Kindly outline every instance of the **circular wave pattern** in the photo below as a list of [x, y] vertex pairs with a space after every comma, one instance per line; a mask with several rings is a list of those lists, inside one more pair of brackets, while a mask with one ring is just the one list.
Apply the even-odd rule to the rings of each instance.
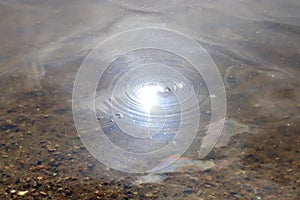
[[134, 173], [140, 173], [158, 170], [167, 166], [175, 161], [173, 157], [182, 155], [190, 146], [196, 136], [201, 123], [200, 109], [209, 97], [214, 96], [210, 99], [212, 115], [207, 133], [203, 137], [202, 144], [199, 148], [199, 156], [203, 157], [212, 149], [221, 133], [224, 122], [226, 105], [224, 85], [217, 68], [205, 50], [190, 38], [173, 30], [157, 28], [141, 28], [123, 32], [113, 36], [101, 43], [87, 55], [79, 70], [75, 81], [73, 93], [73, 114], [76, 128], [83, 143], [93, 156], [106, 165], [117, 170]]

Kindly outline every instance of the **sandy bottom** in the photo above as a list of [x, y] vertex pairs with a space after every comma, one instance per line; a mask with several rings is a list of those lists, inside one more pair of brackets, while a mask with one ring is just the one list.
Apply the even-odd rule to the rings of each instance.
[[[190, 157], [181, 159], [181, 163], [172, 171], [167, 171], [150, 176], [146, 174], [130, 174], [118, 172], [103, 165], [90, 155], [80, 141], [73, 123], [70, 94], [51, 88], [45, 77], [39, 89], [8, 94], [2, 97], [0, 113], [0, 123], [1, 137], [0, 182], [2, 186], [0, 190], [0, 199], [201, 199], [284, 199], [295, 200], [300, 198], [300, 155], [299, 151], [300, 141], [299, 133], [300, 125], [297, 115], [285, 116], [281, 119], [265, 118], [259, 121], [253, 120], [252, 113], [243, 114], [244, 123], [234, 120], [228, 120], [224, 129], [224, 136], [213, 151], [201, 163], [191, 164], [191, 160], [197, 160], [197, 158]], [[5, 84], [11, 87], [11, 91], [17, 91], [16, 82], [22, 82], [24, 77], [7, 76]], [[299, 111], [299, 105], [292, 108]], [[235, 112], [231, 112], [233, 117]]]

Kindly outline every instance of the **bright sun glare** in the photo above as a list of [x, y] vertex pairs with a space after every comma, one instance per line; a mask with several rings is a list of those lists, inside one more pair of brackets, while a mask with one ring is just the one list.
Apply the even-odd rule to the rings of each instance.
[[139, 102], [142, 106], [143, 110], [148, 113], [150, 113], [152, 108], [155, 106], [159, 105], [159, 98], [158, 93], [164, 91], [164, 88], [160, 85], [152, 85], [148, 86], [145, 86], [137, 90], [137, 98], [138, 98], [140, 102]]

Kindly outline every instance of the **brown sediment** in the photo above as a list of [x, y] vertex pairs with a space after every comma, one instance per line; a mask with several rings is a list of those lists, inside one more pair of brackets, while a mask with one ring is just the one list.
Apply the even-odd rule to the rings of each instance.
[[298, 189], [300, 186], [300, 131], [300, 123], [296, 122], [291, 125], [277, 122], [265, 128], [259, 133], [252, 135], [246, 135], [244, 139], [244, 146], [248, 148], [242, 160], [244, 165], [245, 165], [245, 169], [255, 171], [263, 177], [267, 177], [268, 179], [280, 184], [291, 187], [300, 195], [300, 191]]
[[240, 133], [232, 136], [228, 145], [215, 149], [205, 159], [212, 159], [217, 166], [203, 171], [195, 169], [188, 172], [165, 173], [166, 179], [159, 183], [134, 184], [140, 175], [123, 173], [115, 171], [106, 167], [93, 158], [81, 143], [73, 124], [70, 101], [69, 96], [48, 86], [44, 85], [41, 90], [35, 90], [25, 93], [18, 93], [8, 100], [6, 106], [1, 108], [1, 117], [0, 122], [1, 138], [0, 145], [1, 149], [0, 170], [1, 174], [0, 181], [1, 185], [0, 192], [1, 199], [147, 199], [255, 199], [298, 199], [299, 195], [299, 141], [299, 123], [295, 122], [290, 124], [279, 121], [272, 123], [262, 124], [257, 127], [255, 132]]

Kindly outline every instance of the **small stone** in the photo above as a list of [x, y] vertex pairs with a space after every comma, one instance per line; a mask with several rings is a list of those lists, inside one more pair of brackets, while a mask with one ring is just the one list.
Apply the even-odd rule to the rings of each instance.
[[40, 182], [43, 178], [42, 176], [38, 176], [37, 178]]
[[19, 196], [23, 196], [27, 194], [29, 192], [27, 191], [20, 191], [17, 193]]
[[260, 106], [260, 104], [257, 103], [252, 106], [255, 108], [261, 107]]
[[96, 165], [94, 163], [90, 162], [87, 163], [87, 168], [90, 169], [91, 169]]
[[78, 146], [74, 146], [75, 151], [76, 150], [79, 150], [81, 148]]
[[160, 192], [158, 190], [154, 190], [153, 193], [154, 194], [158, 194]]
[[38, 161], [34, 164], [38, 165], [42, 165], [42, 161]]
[[144, 195], [147, 197], [152, 197], [153, 195], [153, 194], [149, 192]]
[[122, 119], [124, 117], [122, 113], [116, 113], [115, 116], [116, 116], [120, 119]]
[[97, 117], [97, 120], [100, 120], [104, 118], [103, 116], [99, 116], [101, 117]]
[[52, 145], [47, 145], [47, 148], [49, 152], [53, 152], [56, 151], [55, 147]]
[[192, 188], [187, 188], [183, 190], [182, 193], [187, 194], [192, 194], [193, 192]]
[[16, 190], [11, 190], [10, 193], [12, 193], [12, 194], [16, 193]]
[[68, 189], [64, 190], [64, 193], [69, 196], [70, 195], [72, 194], [72, 191]]
[[103, 192], [98, 190], [97, 190], [93, 193], [99, 196], [103, 195]]
[[212, 181], [213, 179], [214, 178], [210, 175], [208, 176], [206, 176], [205, 179], [207, 181]]
[[243, 195], [244, 195], [248, 192], [244, 189], [242, 189], [240, 193]]
[[40, 194], [44, 196], [48, 195], [43, 191], [40, 191]]
[[203, 190], [201, 189], [200, 188], [197, 192], [197, 196], [201, 196], [203, 194]]

